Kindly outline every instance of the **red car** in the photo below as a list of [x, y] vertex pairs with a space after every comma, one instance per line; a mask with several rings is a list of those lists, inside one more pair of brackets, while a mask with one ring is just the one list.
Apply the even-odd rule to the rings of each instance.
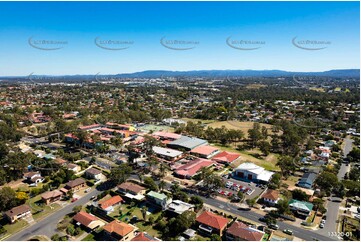
[[72, 203], [78, 200], [78, 198], [73, 198], [71, 201]]

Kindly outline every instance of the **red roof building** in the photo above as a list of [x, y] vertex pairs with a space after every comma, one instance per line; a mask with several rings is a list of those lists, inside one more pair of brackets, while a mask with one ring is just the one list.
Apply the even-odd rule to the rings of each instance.
[[121, 203], [124, 200], [118, 195], [117, 195], [105, 200], [98, 202], [98, 206], [102, 209], [106, 211], [113, 210], [113, 206], [115, 206]]
[[209, 160], [201, 158], [199, 158], [189, 162], [186, 164], [179, 167], [175, 170], [175, 174], [179, 177], [184, 178], [190, 178], [197, 174], [202, 167], [209, 167], [216, 164], [216, 162]]
[[204, 211], [201, 215], [197, 217], [196, 222], [199, 223], [199, 229], [203, 232], [207, 232], [205, 233], [211, 234], [215, 233], [220, 235], [221, 236], [229, 221], [228, 219], [221, 216], [208, 211]]
[[244, 241], [261, 241], [264, 235], [264, 232], [250, 227], [242, 222], [236, 221], [227, 229], [226, 234], [226, 236], [227, 240]]
[[240, 154], [228, 152], [227, 151], [223, 151], [223, 152], [217, 154], [211, 159], [219, 163], [228, 164], [232, 163], [240, 157]]
[[199, 157], [208, 159], [209, 158], [210, 158], [218, 153], [219, 153], [219, 149], [215, 147], [207, 145], [201, 145], [203, 146], [199, 146], [191, 150], [190, 153]]

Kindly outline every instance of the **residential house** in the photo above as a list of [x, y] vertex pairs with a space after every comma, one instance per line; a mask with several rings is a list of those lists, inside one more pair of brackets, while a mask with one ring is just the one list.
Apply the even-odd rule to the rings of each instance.
[[276, 205], [280, 199], [279, 194], [280, 196], [279, 191], [270, 189], [268, 189], [262, 196], [264, 203], [265, 203], [271, 206], [276, 206]]
[[132, 239], [130, 240], [133, 241], [161, 241], [157, 238], [153, 237], [147, 233], [145, 232], [140, 232], [138, 233], [139, 232], [135, 233], [138, 234]]
[[240, 158], [240, 154], [228, 152], [227, 151], [223, 151], [223, 152], [217, 154], [211, 159], [219, 163], [226, 164], [230, 164]]
[[230, 241], [262, 241], [263, 238], [265, 234], [264, 232], [251, 227], [241, 222], [237, 221], [235, 221], [227, 230], [225, 234], [226, 239]]
[[100, 180], [102, 176], [102, 171], [98, 169], [92, 168], [90, 168], [85, 171], [85, 176], [89, 179], [93, 179]]
[[308, 173], [304, 173], [301, 179], [298, 181], [297, 186], [304, 188], [312, 188], [313, 184], [317, 177], [317, 174], [313, 172], [306, 172]]
[[201, 158], [197, 158], [197, 159], [190, 161], [187, 164], [179, 166], [175, 171], [175, 174], [177, 177], [190, 179], [191, 178], [199, 172], [202, 167], [208, 167], [212, 166], [216, 164], [216, 162], [209, 160]]
[[90, 230], [93, 230], [97, 228], [102, 227], [106, 224], [93, 215], [90, 214], [83, 211], [78, 212], [73, 218], [79, 226], [81, 225]]
[[129, 182], [125, 182], [117, 186], [118, 191], [123, 194], [127, 197], [131, 199], [141, 200], [144, 199], [145, 196], [144, 195], [146, 191], [146, 188], [136, 184]]
[[29, 172], [24, 174], [24, 179], [26, 179], [26, 182], [29, 183], [30, 186], [35, 186], [39, 183], [43, 182], [44, 180], [44, 176], [43, 178], [39, 172]]
[[78, 165], [71, 163], [70, 163], [66, 165], [67, 169], [73, 171], [75, 173], [77, 173], [81, 171], [81, 167]]
[[152, 149], [154, 153], [154, 154], [163, 159], [170, 161], [174, 161], [182, 157], [183, 152], [177, 150], [166, 148], [161, 147], [157, 146], [154, 146]]
[[195, 219], [198, 225], [198, 228], [199, 232], [204, 233], [208, 235], [215, 234], [222, 236], [224, 230], [227, 226], [229, 222], [229, 220], [228, 219], [221, 216], [208, 211], [205, 211]]
[[31, 215], [31, 210], [29, 206], [25, 204], [18, 206], [13, 208], [9, 210], [4, 213], [5, 215], [11, 223], [13, 223], [21, 218], [25, 217], [29, 215]]
[[103, 200], [98, 202], [98, 207], [104, 211], [108, 214], [114, 211], [114, 207], [120, 204], [124, 200], [118, 195], [108, 198], [104, 199], [101, 199]]
[[103, 230], [106, 236], [111, 240], [123, 241], [127, 241], [132, 240], [135, 236], [135, 232], [138, 228], [130, 224], [128, 224], [118, 220], [114, 220], [103, 227]]
[[252, 181], [260, 183], [268, 183], [274, 173], [266, 170], [262, 167], [256, 165], [252, 163], [247, 162], [240, 165], [235, 169], [234, 173], [235, 177], [249, 181]]
[[48, 205], [54, 202], [61, 200], [62, 196], [63, 198], [63, 193], [61, 191], [57, 190], [52, 190], [54, 191], [49, 191], [42, 194], [41, 197], [43, 202], [47, 205]]
[[290, 199], [289, 206], [290, 210], [296, 214], [297, 215], [301, 217], [308, 217], [311, 212], [313, 208], [313, 204], [308, 202], [296, 200], [297, 199], [292, 199], [291, 201]]
[[179, 215], [187, 211], [194, 211], [194, 207], [196, 207], [192, 204], [187, 203], [180, 200], [174, 200], [168, 205], [167, 210], [168, 212], [173, 215]]
[[64, 188], [69, 191], [70, 189], [72, 192], [76, 192], [86, 187], [86, 182], [85, 180], [81, 178], [77, 178], [77, 179], [69, 181], [70, 182], [66, 183]]
[[162, 210], [164, 210], [166, 209], [168, 205], [172, 200], [167, 197], [164, 193], [159, 193], [154, 191], [150, 191], [147, 195], [147, 202], [153, 205], [158, 206], [162, 208]]
[[196, 147], [190, 151], [191, 154], [199, 157], [202, 158], [208, 159], [216, 155], [216, 154], [220, 152], [218, 148], [208, 145], [203, 145]]

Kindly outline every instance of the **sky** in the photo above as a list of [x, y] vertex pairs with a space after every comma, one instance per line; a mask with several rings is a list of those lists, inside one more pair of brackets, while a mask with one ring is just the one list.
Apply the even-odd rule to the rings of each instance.
[[251, 69], [256, 70], [323, 71], [334, 69], [343, 69], [360, 68], [360, 2], [0, 2], [0, 76], [26, 76], [32, 73], [39, 75], [107, 74], [128, 73], [147, 70], [171, 70], [175, 71], [198, 70], [238, 70]]

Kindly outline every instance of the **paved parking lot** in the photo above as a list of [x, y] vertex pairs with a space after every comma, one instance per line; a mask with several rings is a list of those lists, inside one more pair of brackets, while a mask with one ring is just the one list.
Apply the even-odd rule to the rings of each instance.
[[[229, 195], [230, 193], [235, 194], [237, 194], [239, 190], [243, 191], [245, 195], [245, 199], [252, 199], [260, 195], [264, 190], [264, 188], [260, 187], [255, 183], [251, 182], [240, 181], [228, 176], [228, 179], [227, 177], [223, 177], [223, 179], [226, 185], [227, 186], [219, 190], [221, 190], [221, 194], [219, 195], [222, 195], [230, 197], [232, 195]], [[226, 184], [228, 183], [229, 185]]]

